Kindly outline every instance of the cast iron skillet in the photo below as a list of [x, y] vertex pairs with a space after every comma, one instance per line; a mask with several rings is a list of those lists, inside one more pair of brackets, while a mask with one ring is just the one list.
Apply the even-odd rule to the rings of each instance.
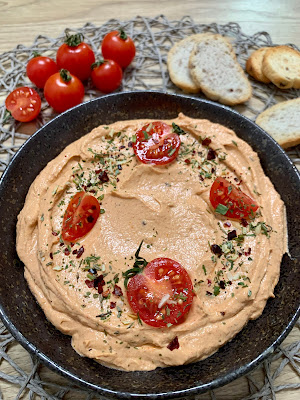
[[[105, 96], [80, 105], [58, 116], [29, 138], [16, 155], [2, 177], [0, 187], [0, 237], [1, 241], [0, 264], [1, 281], [0, 294], [0, 312], [3, 322], [21, 344], [32, 353], [36, 355], [50, 368], [81, 385], [94, 390], [107, 397], [117, 399], [166, 399], [194, 395], [225, 384], [248, 372], [256, 366], [279, 345], [291, 330], [299, 315], [300, 290], [300, 222], [299, 218], [300, 202], [300, 177], [295, 167], [280, 147], [261, 129], [245, 117], [221, 105], [191, 97], [174, 95], [157, 92], [128, 92]], [[269, 300], [261, 317], [254, 321], [250, 321], [246, 326], [235, 338], [206, 360], [192, 364], [176, 367], [155, 370], [150, 372], [124, 372], [106, 368], [87, 358], [80, 357], [71, 347], [70, 338], [57, 331], [46, 319], [42, 311], [29, 290], [23, 276], [23, 265], [19, 263], [15, 248], [15, 229], [18, 212], [22, 209], [29, 186], [40, 171], [69, 144], [100, 124], [109, 124], [118, 120], [143, 118], [166, 119], [175, 118], [180, 111], [191, 117], [204, 118], [220, 123], [234, 130], [238, 136], [248, 142], [259, 155], [263, 168], [286, 204], [288, 224], [290, 257], [285, 254], [282, 262], [280, 279], [275, 291], [276, 298]]]

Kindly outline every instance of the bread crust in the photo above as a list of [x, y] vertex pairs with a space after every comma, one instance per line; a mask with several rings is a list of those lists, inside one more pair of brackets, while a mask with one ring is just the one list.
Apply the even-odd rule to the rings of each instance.
[[262, 69], [262, 64], [264, 56], [267, 50], [271, 48], [267, 47], [262, 47], [252, 53], [248, 59], [246, 63], [246, 69], [249, 75], [250, 75], [255, 79], [261, 82], [266, 83], [270, 83], [270, 79], [269, 79], [263, 74]]
[[265, 76], [270, 79], [270, 81], [280, 89], [287, 89], [291, 88], [300, 89], [300, 52], [288, 46], [282, 46], [273, 47], [267, 50], [264, 56], [262, 64], [262, 71]]
[[[284, 148], [288, 148], [300, 144], [300, 102], [300, 98], [296, 98], [298, 99], [294, 99], [281, 102], [267, 109], [263, 113], [259, 114], [256, 120], [256, 123], [274, 138], [278, 142], [280, 146]], [[284, 110], [288, 110], [288, 112], [290, 108], [292, 114], [294, 106], [298, 111], [297, 117], [295, 117], [299, 119], [296, 123], [297, 128], [293, 131], [289, 131], [288, 125], [289, 121], [287, 118], [280, 120], [285, 121], [287, 125], [285, 129], [285, 136], [275, 128], [270, 126], [270, 122], [274, 117], [275, 115], [279, 115]], [[275, 124], [276, 128], [279, 125]]]
[[[229, 41], [219, 34], [215, 34], [205, 38], [199, 38], [197, 39], [189, 60], [189, 65], [191, 73], [193, 79], [207, 97], [213, 100], [215, 100], [227, 105], [234, 105], [246, 102], [252, 95], [252, 88], [249, 81], [242, 68], [238, 62], [234, 51], [232, 46]], [[225, 44], [226, 50], [224, 54], [228, 55], [229, 54], [236, 67], [237, 73], [243, 82], [246, 88], [244, 91], [240, 89], [241, 94], [238, 97], [234, 98], [230, 95], [222, 95], [222, 89], [213, 89], [208, 83], [205, 74], [201, 74], [198, 67], [197, 57], [199, 49], [199, 45], [205, 41], [218, 41], [223, 43], [221, 44]], [[216, 71], [219, 67], [216, 64]], [[208, 74], [213, 74], [210, 70]]]
[[[169, 50], [167, 58], [167, 66], [169, 73], [171, 81], [178, 87], [187, 93], [197, 93], [201, 91], [200, 87], [194, 82], [192, 77], [188, 65], [188, 59], [186, 65], [186, 72], [190, 77], [190, 81], [185, 80], [185, 81], [181, 78], [178, 69], [173, 65], [177, 63], [176, 58], [181, 50], [192, 44], [192, 48], [194, 43], [198, 39], [211, 35], [210, 33], [202, 33], [198, 34], [191, 35], [174, 44], [174, 46]], [[180, 60], [180, 61], [185, 63], [187, 60]]]

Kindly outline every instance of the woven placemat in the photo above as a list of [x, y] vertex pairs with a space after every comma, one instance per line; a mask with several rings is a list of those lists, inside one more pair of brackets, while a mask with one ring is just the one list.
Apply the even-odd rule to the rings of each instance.
[[[136, 58], [131, 66], [126, 69], [122, 85], [119, 91], [140, 90], [158, 90], [173, 93], [182, 93], [169, 79], [166, 64], [167, 53], [172, 45], [179, 40], [191, 34], [205, 32], [218, 33], [229, 37], [233, 44], [240, 64], [245, 68], [245, 62], [252, 51], [261, 47], [274, 45], [269, 34], [265, 32], [259, 32], [251, 36], [244, 34], [237, 23], [229, 23], [224, 25], [212, 24], [197, 24], [188, 16], [176, 21], [169, 21], [164, 15], [149, 19], [140, 16], [128, 21], [111, 20], [99, 27], [89, 23], [78, 29], [70, 29], [71, 33], [82, 33], [98, 57], [101, 55], [99, 49], [102, 39], [107, 32], [122, 27], [133, 39], [137, 48]], [[102, 398], [92, 393], [88, 392], [73, 385], [52, 373], [51, 378], [41, 378], [47, 368], [41, 365], [38, 360], [31, 356], [32, 364], [28, 370], [24, 371], [10, 353], [17, 341], [0, 324], [0, 378], [9, 383], [20, 387], [15, 399], [24, 398], [24, 392], [28, 393], [29, 399], [39, 398], [52, 400], [63, 399], [84, 399], [89, 400]], [[232, 399], [246, 400], [255, 399], [276, 399], [276, 393], [283, 390], [300, 388], [300, 341], [286, 346], [280, 346], [256, 371], [238, 380], [243, 388], [243, 395], [233, 394]], [[15, 49], [0, 55], [0, 86], [3, 99], [16, 87], [27, 85], [32, 86], [26, 75], [26, 64], [35, 51], [54, 58], [57, 50], [63, 41], [64, 33], [56, 38], [39, 35], [31, 46], [18, 45]], [[43, 92], [39, 90], [42, 100], [42, 110], [34, 126], [19, 123], [7, 114], [3, 103], [0, 107], [0, 173], [4, 171], [15, 152], [28, 137], [28, 132], [32, 132], [53, 118], [56, 114], [48, 105], [43, 96]], [[248, 103], [233, 108], [254, 120], [258, 114], [268, 107], [281, 101], [300, 97], [300, 90], [291, 89], [287, 91], [280, 90], [271, 84], [267, 85], [251, 80], [254, 95]], [[291, 367], [295, 373], [295, 383], [277, 384], [278, 379], [283, 372]], [[300, 145], [286, 151], [295, 164], [300, 168]], [[210, 399], [223, 400], [222, 389], [218, 389], [206, 395], [197, 396], [197, 399]], [[86, 100], [103, 95], [87, 83], [85, 92]], [[11, 366], [12, 373], [5, 373], [1, 370], [4, 360]], [[288, 45], [297, 48], [293, 43]], [[299, 322], [295, 330], [300, 328]], [[0, 392], [0, 400], [3, 398]]]

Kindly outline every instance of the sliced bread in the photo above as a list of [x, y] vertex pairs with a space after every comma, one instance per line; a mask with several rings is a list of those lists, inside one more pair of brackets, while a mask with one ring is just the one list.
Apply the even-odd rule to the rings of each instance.
[[257, 116], [256, 123], [260, 126], [267, 132], [284, 148], [292, 147], [300, 143], [300, 98], [284, 101], [269, 108]]
[[189, 66], [189, 58], [192, 50], [194, 46], [196, 40], [209, 35], [209, 33], [204, 33], [200, 34], [195, 34], [188, 37], [178, 42], [172, 47], [168, 53], [167, 61], [167, 65], [170, 77], [173, 83], [184, 91], [188, 93], [196, 93], [200, 91], [199, 86], [194, 82], [190, 73]]
[[216, 34], [197, 39], [189, 60], [189, 65], [192, 77], [197, 86], [199, 86], [205, 95], [212, 100], [216, 100], [224, 104], [233, 105], [245, 102], [251, 97], [252, 91], [251, 86], [241, 66], [237, 61], [234, 51], [230, 42], [220, 35]]
[[265, 76], [270, 79], [273, 84], [282, 89], [287, 89], [291, 88], [300, 89], [300, 52], [288, 46], [277, 46], [267, 50], [263, 58], [262, 67], [262, 71]]
[[262, 66], [263, 58], [266, 52], [269, 48], [270, 47], [262, 47], [251, 54], [246, 63], [246, 69], [249, 75], [250, 75], [255, 79], [261, 82], [265, 83], [269, 83], [271, 81], [263, 74], [262, 70]]

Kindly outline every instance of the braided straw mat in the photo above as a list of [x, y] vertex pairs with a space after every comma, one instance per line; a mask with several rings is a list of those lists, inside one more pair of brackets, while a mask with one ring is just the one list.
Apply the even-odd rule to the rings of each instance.
[[[274, 45], [268, 32], [259, 32], [251, 36], [244, 34], [237, 23], [229, 23], [225, 25], [214, 23], [208, 25], [197, 24], [188, 16], [176, 21], [169, 21], [166, 17], [146, 18], [139, 16], [129, 21], [110, 20], [101, 27], [88, 23], [79, 29], [71, 29], [70, 33], [82, 33], [86, 42], [90, 44], [97, 57], [101, 56], [99, 46], [105, 34], [121, 27], [133, 38], [137, 48], [137, 53], [133, 64], [126, 69], [120, 91], [139, 90], [161, 90], [173, 93], [182, 93], [169, 79], [166, 64], [167, 52], [175, 42], [191, 34], [205, 32], [218, 33], [229, 37], [233, 44], [240, 64], [245, 68], [245, 62], [252, 51], [261, 47]], [[30, 47], [19, 45], [13, 50], [0, 55], [0, 83], [2, 104], [0, 108], [0, 173], [4, 171], [13, 155], [30, 134], [50, 120], [56, 115], [44, 99], [42, 91], [38, 91], [42, 98], [42, 110], [36, 122], [22, 124], [17, 122], [5, 111], [4, 99], [16, 87], [27, 85], [32, 86], [26, 75], [26, 64], [35, 52], [55, 58], [56, 51], [63, 41], [64, 33], [55, 38], [39, 35]], [[18, 365], [18, 355], [21, 350], [26, 353], [1, 323], [0, 326], [0, 400], [3, 399], [1, 387], [6, 387], [6, 393], [16, 393], [15, 399], [86, 400], [101, 399], [98, 395], [79, 388], [49, 370], [36, 359], [29, 355], [27, 364]], [[228, 385], [226, 389], [220, 388], [203, 395], [195, 396], [200, 400], [213, 399], [217, 400], [230, 399], [242, 400], [259, 399], [265, 400], [276, 399], [276, 393], [286, 390], [291, 393], [300, 388], [300, 341], [287, 345], [283, 344], [258, 368], [253, 372]], [[256, 116], [270, 106], [284, 100], [300, 97], [300, 90], [281, 91], [273, 85], [262, 84], [250, 78], [253, 89], [253, 96], [247, 104], [233, 107], [255, 121]], [[294, 163], [300, 168], [300, 146], [286, 151]], [[88, 83], [85, 92], [85, 101], [102, 95]], [[288, 372], [293, 375], [292, 382], [286, 383], [283, 377]], [[300, 323], [293, 330], [299, 333]], [[281, 392], [280, 397], [286, 398]], [[295, 48], [294, 44], [288, 44]]]

